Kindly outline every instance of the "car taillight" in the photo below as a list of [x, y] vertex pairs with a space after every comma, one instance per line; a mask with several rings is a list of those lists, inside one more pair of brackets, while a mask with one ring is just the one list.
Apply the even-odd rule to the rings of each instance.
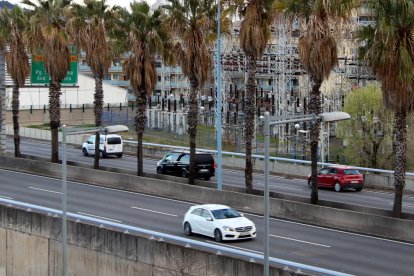
[[217, 168], [217, 167], [216, 163], [213, 163], [213, 168]]

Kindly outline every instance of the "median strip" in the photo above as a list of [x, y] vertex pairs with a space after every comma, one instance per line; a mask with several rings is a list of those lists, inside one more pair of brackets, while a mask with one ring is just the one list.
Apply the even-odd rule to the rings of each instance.
[[150, 212], [161, 214], [169, 216], [178, 217], [178, 215], [166, 213], [152, 210], [141, 208], [133, 206], [131, 206], [131, 208], [140, 210]]

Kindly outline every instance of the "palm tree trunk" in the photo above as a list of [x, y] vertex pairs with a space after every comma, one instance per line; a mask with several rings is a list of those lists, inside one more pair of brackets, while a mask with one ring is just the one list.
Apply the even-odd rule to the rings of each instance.
[[6, 153], [6, 100], [5, 79], [5, 62], [3, 52], [3, 47], [0, 47], [0, 155], [5, 155]]
[[396, 135], [395, 148], [395, 167], [394, 176], [395, 196], [393, 210], [393, 216], [397, 218], [401, 218], [402, 209], [403, 191], [405, 184], [406, 165], [407, 135], [407, 115], [405, 111], [400, 111], [395, 113], [395, 131]]
[[[311, 125], [310, 132], [311, 154], [311, 204], [318, 204], [318, 197], [317, 176], [317, 172], [318, 150], [318, 143], [320, 135], [320, 123], [321, 122], [317, 121]], [[322, 81], [318, 80], [312, 79], [313, 83], [312, 91], [310, 95], [309, 108], [309, 113], [317, 115], [321, 113], [321, 106], [320, 91], [319, 91]]]
[[20, 145], [19, 124], [19, 86], [20, 85], [16, 84], [13, 86], [12, 103], [13, 122], [14, 136], [14, 153], [15, 157], [20, 157]]
[[60, 125], [60, 100], [61, 90], [60, 92], [61, 84], [57, 81], [52, 81], [52, 79], [50, 83], [49, 94], [49, 109], [50, 123], [52, 144], [51, 153], [51, 160], [54, 164], [59, 162], [59, 152], [58, 147], [59, 143], [58, 138], [58, 132]]
[[246, 154], [245, 177], [245, 185], [248, 193], [253, 193], [253, 173], [252, 150], [252, 145], [254, 137], [255, 121], [256, 97], [256, 91], [257, 87], [256, 80], [256, 75], [257, 71], [256, 66], [256, 59], [252, 56], [247, 56], [247, 66], [248, 78], [246, 86], [246, 96], [245, 109], [246, 115], [245, 130]]
[[195, 182], [195, 163], [196, 141], [197, 132], [198, 118], [198, 106], [197, 102], [198, 88], [198, 81], [195, 75], [191, 75], [189, 79], [190, 81], [189, 107], [188, 117], [187, 115], [189, 129], [188, 130], [189, 134], [190, 150], [190, 159], [189, 174], [188, 183], [194, 186]]
[[[103, 100], [103, 92], [102, 81], [102, 77], [96, 76], [95, 77], [95, 85], [94, 104], [95, 126], [99, 128], [102, 124], [102, 120]], [[95, 148], [94, 165], [94, 169], [99, 169], [100, 147], [100, 136], [99, 132], [96, 132]]]
[[145, 88], [141, 87], [140, 86], [137, 96], [136, 102], [137, 106], [135, 122], [136, 124], [136, 130], [138, 142], [137, 151], [137, 175], [139, 176], [143, 176], [144, 172], [143, 171], [143, 134], [144, 134], [147, 117], [146, 116], [146, 109], [147, 99], [146, 92]]

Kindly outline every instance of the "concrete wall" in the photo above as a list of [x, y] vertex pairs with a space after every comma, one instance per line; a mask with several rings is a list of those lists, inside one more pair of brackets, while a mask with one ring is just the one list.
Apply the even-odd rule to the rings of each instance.
[[[80, 167], [68, 166], [67, 174], [68, 179], [113, 188], [161, 196], [197, 203], [213, 203], [229, 205], [241, 211], [259, 214], [263, 214], [263, 196], [247, 194], [231, 191], [218, 191], [213, 188], [201, 187], [170, 181], [111, 172], [101, 171], [97, 174], [95, 170]], [[397, 219], [385, 216], [316, 205], [311, 205], [306, 203], [277, 198], [270, 198], [270, 216], [328, 227], [357, 232], [406, 241], [414, 242], [414, 219]], [[45, 162], [4, 156], [0, 156], [0, 167], [17, 170], [28, 171], [48, 176], [61, 177], [61, 165]]]
[[[61, 90], [62, 94], [60, 97], [62, 105], [69, 107], [70, 104], [75, 105], [87, 104], [92, 105], [94, 101], [95, 85], [95, 79], [82, 74], [78, 74], [78, 86], [62, 86]], [[19, 96], [21, 110], [28, 109], [32, 106], [37, 109], [49, 104], [49, 86], [45, 85], [46, 86], [29, 86], [20, 88], [20, 98]], [[104, 98], [104, 104], [117, 104], [122, 103], [124, 106], [127, 102], [127, 97], [128, 91], [126, 89], [103, 82]], [[11, 110], [12, 92], [12, 86], [7, 89], [7, 108]]]
[[[92, 108], [85, 108], [84, 112], [81, 108], [73, 108], [71, 113], [70, 108], [61, 109], [61, 124], [71, 125], [94, 124], [94, 114]], [[46, 110], [40, 109], [33, 109], [32, 112], [29, 110], [19, 110], [19, 122], [21, 127], [20, 132], [24, 131], [25, 128], [21, 126], [36, 125], [42, 125], [50, 122], [49, 113], [48, 107]], [[12, 111], [8, 109], [6, 123], [12, 128]], [[20, 134], [23, 137], [27, 137], [24, 132]]]
[[[126, 276], [133, 276], [140, 275], [144, 276], [189, 275], [205, 276], [209, 275], [248, 276], [263, 275], [262, 265], [224, 256], [196, 250], [131, 234], [126, 234], [112, 230], [85, 224], [68, 221], [68, 275], [107, 276], [119, 275]], [[2, 206], [0, 206], [0, 276], [12, 276], [29, 275], [33, 276], [60, 275], [62, 267], [61, 242], [61, 220], [57, 218]], [[278, 268], [271, 268], [271, 276], [288, 276], [299, 274]]]

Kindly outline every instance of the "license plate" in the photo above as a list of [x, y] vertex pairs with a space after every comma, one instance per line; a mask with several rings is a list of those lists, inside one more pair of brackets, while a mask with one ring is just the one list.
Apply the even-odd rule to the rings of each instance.
[[206, 169], [200, 169], [199, 172], [208, 172], [210, 170]]
[[351, 183], [358, 183], [358, 181], [351, 181]]
[[239, 237], [248, 237], [251, 235], [249, 234], [243, 234], [239, 235]]

